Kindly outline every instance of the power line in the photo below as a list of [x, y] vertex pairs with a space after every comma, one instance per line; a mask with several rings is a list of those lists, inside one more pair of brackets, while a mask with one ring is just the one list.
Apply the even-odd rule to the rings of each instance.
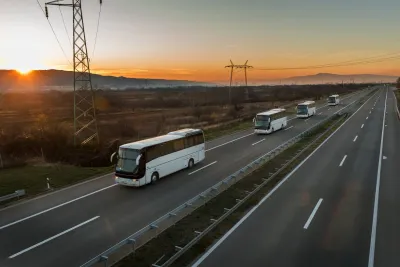
[[95, 51], [97, 42], [97, 38], [98, 34], [100, 21], [102, 8], [102, 5], [100, 4], [99, 14], [97, 23], [97, 27], [96, 32], [94, 46], [92, 56], [93, 59], [94, 57]]
[[314, 65], [295, 67], [272, 68], [255, 68], [253, 69], [260, 70], [272, 71], [283, 70], [291, 70], [310, 69], [327, 68], [332, 67], [351, 66], [361, 64], [367, 64], [381, 62], [383, 61], [399, 59], [400, 57], [400, 53], [391, 53], [389, 54], [371, 57], [355, 60], [350, 60], [341, 62], [325, 64], [318, 65]]
[[[55, 32], [54, 29], [49, 20], [47, 20], [50, 27], [56, 39], [59, 46], [63, 53], [65, 58], [72, 67], [72, 64], [70, 60], [68, 58]], [[39, 2], [39, 0], [35, 0], [37, 1], [37, 3], [42, 11], [45, 16], [46, 14], [46, 13]]]
[[59, 5], [59, 9], [62, 19], [65, 31], [67, 35], [69, 42], [71, 45], [72, 47], [72, 43], [70, 39], [66, 25], [62, 11], [60, 6]]

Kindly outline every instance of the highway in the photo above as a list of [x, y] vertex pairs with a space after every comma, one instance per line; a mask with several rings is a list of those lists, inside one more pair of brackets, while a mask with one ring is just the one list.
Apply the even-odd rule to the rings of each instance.
[[395, 163], [400, 157], [399, 149], [400, 123], [396, 115], [394, 105], [394, 95], [391, 90], [382, 89], [366, 103], [343, 125], [286, 177], [227, 233], [194, 262], [192, 266], [316, 266], [383, 267], [400, 266], [400, 215], [399, 211], [400, 197], [400, 165]]
[[[111, 174], [0, 210], [0, 266], [10, 267], [23, 266], [78, 266], [95, 256], [196, 195], [223, 179], [240, 168], [312, 126], [352, 102], [367, 94], [368, 90], [352, 95], [346, 99], [342, 99], [342, 103], [336, 107], [330, 107], [326, 106], [318, 109], [318, 115], [307, 120], [301, 119], [294, 119], [289, 122], [286, 129], [267, 136], [260, 136], [254, 135], [251, 129], [220, 138], [207, 143], [206, 160], [193, 169], [177, 173], [159, 181], [156, 185], [139, 188], [128, 188], [115, 185]], [[378, 115], [373, 113], [369, 123]]]

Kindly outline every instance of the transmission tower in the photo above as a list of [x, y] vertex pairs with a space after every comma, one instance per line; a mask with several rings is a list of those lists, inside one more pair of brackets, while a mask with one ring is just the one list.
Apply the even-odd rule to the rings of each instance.
[[[74, 82], [74, 145], [77, 145], [78, 141], [82, 146], [89, 143], [99, 143], [99, 139], [96, 116], [96, 111], [89, 63], [90, 61], [88, 54], [86, 40], [82, 10], [81, 0], [71, 0], [71, 4], [64, 3], [64, 0], [56, 0], [45, 3], [45, 10], [46, 16], [48, 19], [48, 6], [69, 7], [73, 9], [73, 60]], [[102, 0], [100, 0], [100, 5], [102, 4]]]
[[244, 69], [245, 82], [246, 90], [246, 96], [248, 97], [247, 79], [247, 69], [253, 68], [253, 66], [247, 65], [248, 60], [246, 60], [245, 64], [241, 65], [235, 65], [230, 59], [230, 65], [225, 66], [225, 68], [229, 68], [231, 69], [230, 74], [229, 94], [229, 101], [231, 104], [231, 89], [232, 85], [233, 73], [234, 69]]

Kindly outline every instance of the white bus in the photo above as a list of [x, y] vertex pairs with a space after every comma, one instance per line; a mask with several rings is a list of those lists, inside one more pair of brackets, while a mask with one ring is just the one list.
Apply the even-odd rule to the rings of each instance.
[[111, 156], [111, 161], [116, 154], [117, 156], [117, 162], [115, 172], [115, 180], [118, 184], [137, 187], [149, 184], [154, 183], [159, 179], [178, 171], [187, 168], [191, 168], [197, 163], [205, 159], [205, 138], [202, 130], [196, 129], [182, 129], [168, 134], [148, 139], [126, 144], [120, 146], [118, 151]]
[[254, 124], [255, 133], [258, 134], [269, 134], [273, 132], [283, 128], [287, 126], [287, 116], [285, 112], [285, 109], [281, 108], [277, 108], [265, 112], [259, 113], [256, 116], [253, 120]]
[[302, 103], [299, 103], [297, 106], [297, 117], [300, 118], [307, 118], [316, 114], [316, 108], [315, 101], [306, 101]]
[[328, 97], [328, 105], [333, 106], [334, 106], [340, 103], [339, 95], [335, 94], [336, 95], [332, 95]]

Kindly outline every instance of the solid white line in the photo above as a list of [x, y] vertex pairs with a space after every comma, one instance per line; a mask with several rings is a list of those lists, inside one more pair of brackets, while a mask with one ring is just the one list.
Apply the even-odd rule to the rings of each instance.
[[309, 226], [318, 209], [321, 204], [323, 200], [321, 197], [318, 202], [314, 208], [306, 223], [303, 228], [306, 229], [308, 229]]
[[278, 190], [283, 183], [287, 180], [313, 155], [336, 133], [356, 114], [357, 114], [360, 109], [372, 98], [372, 96], [366, 101], [365, 101], [363, 105], [358, 109], [341, 125], [329, 136], [312, 152], [283, 179], [255, 206], [238, 222], [220, 239], [208, 250], [191, 266], [193, 267], [197, 267], [223, 242], [253, 213], [258, 208], [277, 190]]
[[295, 126], [291, 126], [285, 129], [283, 130], [288, 130], [294, 127]]
[[52, 240], [78, 228], [99, 218], [101, 216], [97, 216], [95, 217], [77, 225], [56, 235], [49, 238], [32, 246], [21, 251], [17, 253], [10, 256], [8, 257], [11, 259], [16, 257], [26, 252], [44, 244]]
[[347, 157], [347, 155], [345, 155], [339, 165], [339, 167], [341, 167], [346, 159]]
[[352, 141], [355, 142], [357, 140], [358, 136], [355, 136], [354, 140]]
[[114, 184], [98, 190], [82, 196], [53, 207], [37, 213], [24, 218], [18, 220], [8, 224], [1, 226], [0, 229], [1, 230], [16, 224], [32, 218], [42, 214], [61, 207], [79, 200], [85, 198], [89, 196], [105, 190], [115, 186], [118, 184]]
[[249, 136], [252, 135], [254, 135], [254, 133], [250, 133], [250, 134], [237, 138], [227, 142], [213, 147], [206, 150], [204, 151], [208, 152], [206, 151], [210, 151], [212, 150], [228, 144], [236, 141]]
[[362, 124], [361, 127], [362, 129], [364, 126], [364, 124]]
[[253, 146], [261, 142], [265, 141], [265, 137], [264, 139], [261, 139], [261, 140], [254, 143], [251, 145]]
[[189, 175], [193, 174], [199, 171], [212, 165], [218, 162], [216, 161], [213, 162], [198, 169], [188, 174]]
[[372, 225], [371, 238], [370, 245], [369, 258], [368, 267], [373, 267], [374, 265], [375, 244], [376, 238], [376, 233], [377, 223], [378, 213], [379, 195], [380, 181], [381, 177], [382, 157], [383, 148], [384, 134], [384, 129], [387, 105], [387, 89], [386, 91], [386, 96], [383, 117], [382, 124], [381, 139], [379, 157], [377, 175], [376, 187], [375, 194], [374, 205], [373, 216]]

